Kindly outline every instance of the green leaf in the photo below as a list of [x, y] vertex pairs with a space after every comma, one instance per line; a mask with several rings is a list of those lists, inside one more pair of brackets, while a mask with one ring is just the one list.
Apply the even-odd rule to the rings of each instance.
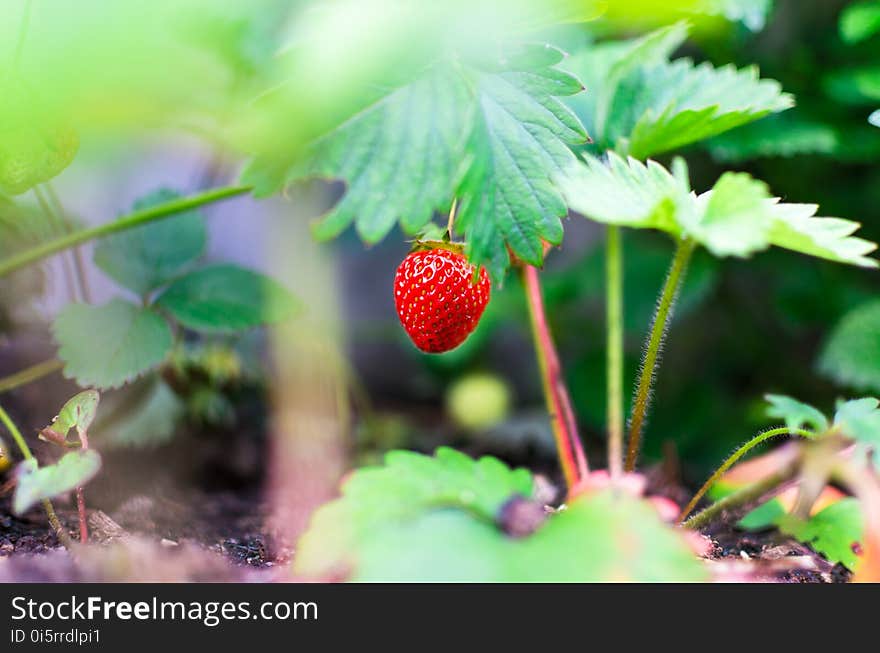
[[689, 236], [695, 239], [717, 256], [734, 256], [743, 257], [767, 247], [768, 233], [772, 223], [768, 215], [768, 205], [769, 193], [766, 185], [744, 173], [723, 173], [710, 192], [705, 193], [697, 198], [698, 211], [682, 211], [680, 220]]
[[[616, 131], [616, 116], [629, 111], [627, 94], [619, 90], [622, 83], [642, 67], [652, 66], [667, 59], [687, 38], [687, 27], [683, 22], [654, 31], [649, 34], [630, 41], [611, 41], [586, 48], [565, 60], [564, 68], [583, 80], [588, 92], [567, 99], [566, 103], [573, 108], [599, 147], [614, 149], [615, 141], [627, 135]], [[636, 117], [629, 119], [634, 124]]]
[[629, 157], [625, 160], [612, 152], [608, 152], [607, 161], [588, 155], [584, 157], [583, 162], [570, 167], [556, 179], [570, 207], [590, 218], [603, 223], [636, 228], [651, 228], [679, 234], [681, 229], [677, 222], [678, 214], [693, 208], [686, 186], [659, 164], [650, 160], [646, 164]]
[[309, 147], [311, 158], [303, 175], [344, 179], [347, 184], [346, 193], [335, 207], [315, 227], [315, 235], [322, 239], [333, 238], [354, 222], [362, 239], [369, 243], [379, 242], [398, 221], [407, 233], [415, 233], [430, 221], [434, 211], [448, 210], [461, 164], [463, 146], [471, 121], [472, 107], [465, 81], [460, 75], [444, 66], [438, 66], [417, 81], [393, 92]]
[[878, 268], [878, 260], [866, 257], [877, 248], [877, 244], [851, 235], [862, 226], [857, 222], [838, 218], [814, 216], [819, 206], [812, 204], [789, 204], [777, 203], [773, 199], [774, 205], [771, 209], [774, 219], [769, 231], [770, 244], [804, 254], [833, 261], [871, 268]]
[[561, 218], [567, 209], [550, 179], [552, 172], [570, 164], [574, 157], [568, 147], [589, 139], [575, 115], [556, 98], [583, 90], [578, 80], [554, 67], [564, 58], [561, 52], [547, 45], [503, 46], [494, 58], [464, 58], [453, 65], [438, 63], [417, 80], [395, 90], [310, 146], [307, 164], [291, 168], [258, 160], [244, 172], [243, 182], [260, 182], [260, 192], [272, 192], [294, 179], [315, 176], [343, 179], [348, 186], [342, 199], [314, 228], [319, 238], [335, 237], [353, 223], [364, 242], [377, 243], [398, 223], [407, 234], [419, 233], [437, 212], [446, 212], [455, 196], [460, 200], [455, 228], [467, 238], [469, 258], [476, 264], [486, 264], [497, 281], [508, 267], [507, 246], [521, 259], [538, 264], [543, 260], [542, 240], [557, 244], [562, 238]]
[[819, 370], [841, 384], [862, 390], [872, 390], [880, 393], [880, 300], [874, 300], [866, 303], [847, 313], [833, 331], [823, 350], [819, 363]]
[[555, 178], [570, 207], [591, 219], [610, 224], [667, 231], [677, 238], [693, 238], [716, 256], [746, 256], [774, 245], [812, 256], [864, 267], [877, 267], [879, 262], [866, 256], [876, 248], [876, 244], [850, 235], [861, 226], [855, 222], [837, 218], [815, 217], [817, 205], [780, 203], [778, 198], [771, 197], [766, 185], [743, 173], [725, 173], [710, 191], [698, 195], [688, 192], [688, 185], [655, 162], [642, 163], [630, 157], [625, 161], [615, 153], [609, 152], [605, 162], [589, 154]]
[[880, 30], [880, 3], [875, 0], [866, 1], [853, 3], [846, 7], [841, 14], [839, 25], [841, 36], [845, 42], [852, 44], [868, 39]]
[[466, 234], [468, 256], [476, 264], [485, 263], [494, 279], [501, 280], [508, 263], [507, 246], [519, 259], [540, 266], [543, 260], [543, 241], [558, 245], [564, 236], [561, 221], [568, 211], [550, 176], [572, 164], [575, 159], [568, 146], [587, 141], [587, 136], [574, 114], [553, 96], [577, 93], [583, 88], [577, 80], [546, 65], [561, 61], [562, 54], [550, 47], [532, 46], [506, 55], [509, 59], [475, 75], [477, 114], [468, 150], [471, 163], [458, 191], [460, 206], [455, 229]]
[[65, 362], [64, 375], [75, 380], [81, 385], [113, 389], [160, 365], [172, 347], [172, 334], [168, 324], [159, 314], [116, 298], [103, 305], [97, 306], [76, 303], [67, 305], [53, 323], [53, 333], [59, 345], [59, 357]]
[[93, 427], [93, 438], [99, 441], [103, 447], [130, 448], [148, 448], [163, 444], [171, 440], [185, 412], [183, 403], [168, 385], [157, 374], [138, 381], [106, 397], [102, 414]]
[[[838, 402], [833, 423], [834, 428], [839, 430], [845, 435], [855, 440], [863, 450], [869, 448], [875, 451], [880, 451], [880, 400], [872, 397]], [[875, 455], [873, 461], [876, 469], [880, 470], [880, 459]]]
[[861, 507], [857, 499], [848, 496], [828, 506], [805, 521], [789, 514], [781, 515], [777, 522], [781, 531], [808, 545], [834, 563], [840, 563], [853, 571], [859, 559], [856, 554], [863, 536], [863, 519]]
[[591, 131], [600, 147], [626, 152], [641, 159], [705, 139], [793, 106], [793, 97], [782, 92], [779, 84], [772, 80], [760, 80], [756, 68], [738, 70], [731, 66], [715, 68], [708, 63], [696, 65], [688, 59], [668, 61], [672, 51], [682, 43], [687, 34], [687, 28], [681, 23], [629, 42], [603, 44], [570, 59], [565, 67], [583, 79], [591, 92], [588, 96], [574, 98], [570, 103]]
[[432, 457], [405, 451], [394, 451], [386, 454], [383, 466], [362, 468], [348, 478], [342, 488], [342, 497], [321, 507], [315, 514], [310, 529], [298, 543], [295, 568], [305, 574], [320, 574], [337, 566], [345, 565], [359, 543], [377, 524], [392, 523], [416, 517], [425, 510], [452, 507], [464, 509], [483, 519], [493, 520], [506, 500], [516, 496], [531, 498], [534, 491], [531, 475], [524, 469], [511, 470], [495, 458], [487, 457], [474, 460], [450, 448], [440, 447]]
[[775, 112], [783, 111], [794, 106], [793, 97], [782, 92], [779, 82], [759, 79], [757, 69], [753, 67], [737, 70], [732, 65], [716, 69], [706, 62], [695, 66], [690, 60], [683, 59], [644, 70], [640, 78], [633, 81], [639, 90], [640, 112], [634, 125], [629, 130], [629, 153], [638, 158], [644, 158], [712, 137]]
[[53, 435], [57, 435], [62, 441], [66, 441], [69, 431], [74, 428], [80, 437], [87, 433], [96, 416], [100, 395], [96, 390], [86, 390], [76, 395], [66, 402], [52, 422], [44, 431], [50, 430]]
[[13, 513], [20, 515], [41, 500], [50, 499], [82, 486], [94, 477], [101, 467], [101, 457], [95, 450], [89, 449], [67, 453], [56, 463], [38, 468], [36, 460], [25, 460], [19, 467], [16, 489], [13, 501]]
[[782, 419], [789, 429], [800, 429], [808, 426], [816, 433], [825, 433], [829, 427], [828, 421], [824, 414], [814, 407], [784, 395], [766, 394], [765, 398], [771, 406], [767, 410], [767, 417]]
[[693, 581], [705, 578], [703, 568], [674, 530], [663, 524], [648, 502], [606, 492], [582, 496], [551, 517], [531, 535], [515, 538], [504, 534], [499, 528], [503, 510], [513, 497], [530, 498], [534, 489], [531, 477], [525, 470], [511, 470], [495, 459], [485, 458], [475, 461], [450, 449], [440, 449], [434, 458], [403, 452], [390, 453], [385, 467], [355, 471], [343, 488], [343, 497], [320, 508], [298, 546], [294, 564], [297, 572], [308, 576], [347, 573], [352, 580], [369, 581], [589, 582], [619, 580], [648, 581]]
[[175, 281], [157, 299], [155, 305], [167, 311], [184, 326], [198, 331], [211, 332], [235, 332], [262, 325], [276, 323], [289, 317], [296, 309], [295, 300], [283, 286], [266, 276], [230, 264], [217, 264], [200, 269]]
[[[208, 239], [201, 211], [193, 210], [103, 238], [97, 245], [94, 252], [94, 263], [116, 282], [142, 296], [167, 283], [203, 254]], [[143, 210], [179, 198], [181, 194], [162, 188], [134, 202], [133, 210]]]

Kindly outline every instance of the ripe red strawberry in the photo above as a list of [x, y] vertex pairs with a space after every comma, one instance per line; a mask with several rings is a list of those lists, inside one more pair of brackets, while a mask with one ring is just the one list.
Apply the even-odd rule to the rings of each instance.
[[458, 347], [476, 327], [490, 297], [490, 281], [485, 269], [481, 267], [477, 283], [473, 282], [474, 268], [455, 244], [433, 241], [422, 243], [425, 248], [410, 252], [398, 267], [395, 277], [395, 302], [400, 321], [417, 348], [428, 353], [442, 353]]

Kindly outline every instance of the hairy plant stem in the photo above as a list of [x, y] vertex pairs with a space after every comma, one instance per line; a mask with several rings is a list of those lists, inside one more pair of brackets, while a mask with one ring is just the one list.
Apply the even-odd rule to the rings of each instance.
[[609, 475], [613, 481], [621, 475], [623, 464], [623, 287], [624, 282], [622, 264], [621, 228], [613, 225], [607, 228], [606, 253], [606, 321], [607, 355], [606, 369], [607, 377], [607, 450]]
[[683, 527], [695, 530], [702, 528], [724, 513], [759, 501], [771, 493], [781, 491], [782, 486], [796, 477], [800, 467], [800, 459], [798, 458], [775, 473], [751, 485], [737, 491], [712, 504], [683, 523]]
[[530, 265], [522, 265], [522, 277], [529, 311], [531, 328], [542, 380], [542, 385], [563, 473], [568, 489], [572, 488], [589, 473], [588, 463], [581, 444], [570, 398], [564, 380], [561, 366], [547, 321], [537, 269]]
[[63, 368], [63, 362], [57, 359], [51, 359], [36, 364], [5, 377], [0, 378], [0, 393], [7, 392], [35, 381], [55, 373]]
[[637, 457], [640, 449], [642, 434], [651, 399], [654, 379], [670, 322], [673, 315], [676, 301], [687, 267], [695, 246], [694, 241], [688, 239], [678, 240], [676, 251], [660, 295], [645, 348], [634, 401], [629, 421], [629, 437], [625, 469], [629, 472], [634, 471]]
[[683, 522], [710, 488], [721, 478], [723, 474], [753, 448], [771, 438], [786, 435], [797, 435], [811, 440], [817, 436], [814, 432], [801, 429], [791, 429], [787, 427], [779, 427], [762, 432], [751, 439], [735, 450], [707, 480], [695, 494], [679, 515], [678, 521]]
[[[9, 432], [22, 454], [26, 460], [34, 460], [34, 456], [18, 428], [4, 409], [0, 405], [0, 420]], [[45, 499], [41, 502], [49, 522], [59, 540], [65, 547], [69, 547], [71, 542], [70, 537], [61, 524], [50, 500]]]
[[0, 261], [0, 278], [54, 254], [83, 243], [142, 225], [197, 207], [249, 192], [250, 187], [242, 186], [229, 186], [214, 189], [187, 197], [180, 198], [128, 214], [116, 220], [93, 227], [69, 233]]

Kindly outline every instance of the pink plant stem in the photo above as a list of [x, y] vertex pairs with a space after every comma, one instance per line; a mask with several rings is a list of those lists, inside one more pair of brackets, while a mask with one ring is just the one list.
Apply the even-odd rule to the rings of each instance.
[[568, 390], [565, 384], [559, 359], [548, 325], [537, 269], [530, 265], [523, 265], [522, 270], [523, 280], [531, 321], [532, 332], [541, 373], [543, 389], [564, 476], [569, 490], [588, 475], [589, 471], [587, 460], [582, 448]]
[[[83, 486], [76, 488], [76, 496], [79, 520], [80, 540], [81, 543], [86, 543], [88, 539], [87, 517]], [[80, 431], [79, 436], [82, 450], [87, 450], [89, 447], [88, 437], [85, 431]]]

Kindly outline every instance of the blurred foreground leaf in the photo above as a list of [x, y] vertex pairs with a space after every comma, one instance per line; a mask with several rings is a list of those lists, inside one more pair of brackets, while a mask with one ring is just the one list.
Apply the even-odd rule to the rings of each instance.
[[297, 573], [313, 576], [344, 573], [358, 581], [481, 581], [486, 582], [693, 581], [705, 578], [704, 570], [675, 530], [662, 523], [649, 503], [607, 492], [581, 496], [563, 510], [548, 517], [532, 534], [512, 537], [501, 530], [508, 528], [514, 506], [526, 507], [530, 518], [540, 522], [543, 508], [534, 502], [532, 477], [526, 470], [511, 470], [497, 460], [485, 457], [477, 461], [444, 447], [433, 457], [404, 452], [389, 453], [384, 467], [360, 469], [343, 485], [343, 497], [322, 507], [313, 518], [312, 525], [300, 542], [294, 564]]

